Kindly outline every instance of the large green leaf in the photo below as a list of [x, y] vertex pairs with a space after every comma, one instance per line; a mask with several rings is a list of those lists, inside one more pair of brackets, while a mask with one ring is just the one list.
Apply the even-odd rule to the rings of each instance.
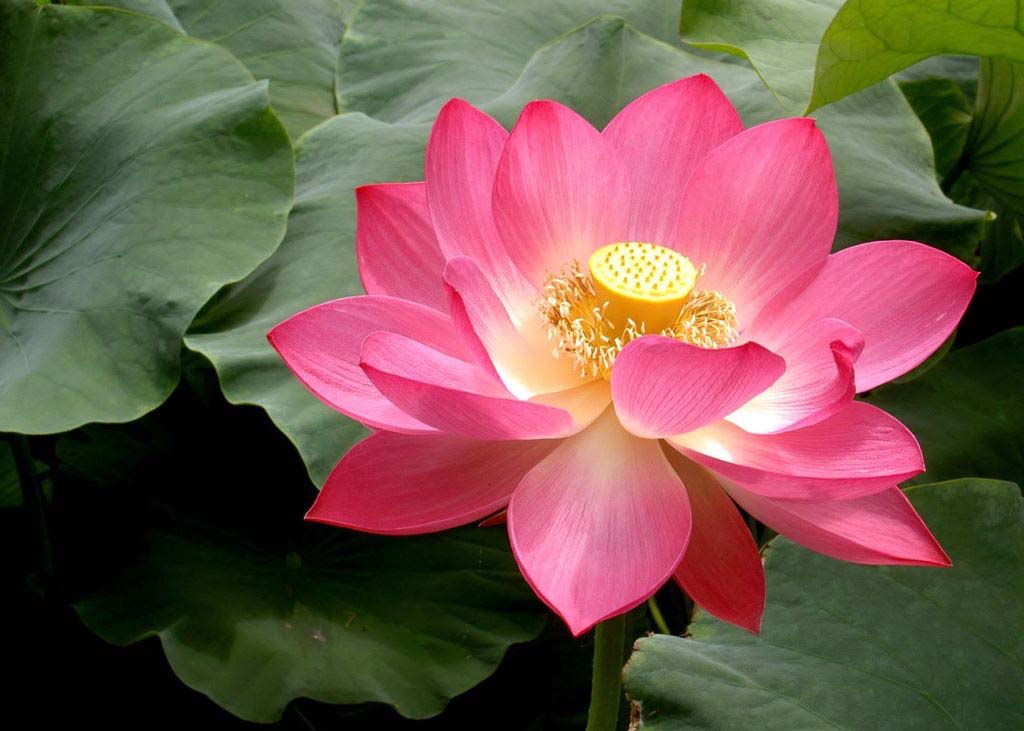
[[1024, 63], [1024, 12], [1021, 0], [918, 0], [895, 3], [890, 0], [848, 0], [838, 11], [822, 37], [815, 65], [813, 91], [808, 109], [810, 111], [856, 92], [924, 59], [941, 54], [967, 54], [1004, 57]]
[[639, 640], [625, 671], [628, 694], [641, 705], [646, 728], [655, 729], [938, 729], [1007, 729], [1024, 727], [1024, 506], [1018, 488], [1011, 483], [972, 479], [911, 488], [907, 495], [953, 559], [953, 569], [848, 565], [816, 554], [779, 537], [771, 545], [765, 565], [769, 598], [760, 637], [702, 615], [691, 627], [692, 638], [657, 636]]
[[243, 719], [266, 722], [278, 719], [291, 699], [305, 697], [331, 703], [387, 702], [406, 716], [423, 717], [439, 713], [450, 698], [471, 688], [494, 671], [510, 644], [536, 637], [546, 613], [519, 575], [503, 530], [469, 528], [428, 537], [386, 538], [305, 523], [302, 518], [315, 493], [297, 456], [257, 409], [195, 404], [181, 391], [162, 408], [139, 423], [120, 427], [92, 426], [61, 441], [55, 529], [63, 554], [62, 575], [76, 598], [75, 607], [88, 626], [109, 641], [124, 645], [155, 634], [179, 678]]
[[1024, 263], [1024, 122], [1024, 63], [1016, 63], [1002, 59], [981, 59], [976, 107], [960, 165], [972, 180], [971, 191], [964, 197], [992, 206], [1000, 218], [995, 223], [991, 238], [982, 251], [985, 272], [989, 279], [996, 279]]
[[[300, 386], [267, 345], [264, 336], [274, 324], [317, 302], [360, 292], [354, 254], [354, 188], [363, 183], [421, 179], [423, 150], [430, 121], [388, 124], [351, 113], [322, 124], [298, 142], [297, 196], [285, 241], [277, 253], [243, 283], [230, 287], [199, 317], [187, 337], [189, 346], [206, 354], [217, 366], [225, 393], [231, 401], [261, 404], [298, 447], [319, 484], [347, 445], [363, 431], [319, 403]], [[982, 213], [952, 204], [938, 189], [931, 163], [930, 143], [910, 107], [892, 84], [881, 85], [822, 112], [819, 121], [831, 144], [839, 178], [842, 213], [838, 246], [876, 238], [921, 238], [966, 255], [973, 247]], [[509, 127], [526, 101], [540, 97], [555, 98], [574, 107], [595, 124], [602, 125], [629, 101], [657, 85], [695, 73], [709, 73], [737, 105], [747, 124], [781, 116], [784, 112], [750, 69], [673, 47], [635, 30], [622, 19], [602, 18], [537, 49], [510, 87], [481, 105]], [[403, 46], [397, 25], [389, 42], [392, 53], [413, 69], [428, 62], [417, 55], [425, 39]], [[353, 19], [348, 37], [367, 39], [360, 27], [362, 14], [374, 6], [369, 3]], [[438, 91], [418, 90], [431, 100], [422, 111], [451, 90], [442, 76]], [[390, 77], [381, 74], [379, 97], [392, 88]], [[430, 48], [456, 32], [449, 28]], [[476, 29], [477, 34], [491, 31], [488, 25]]]
[[[669, 43], [677, 41], [679, 0], [528, 0], [512, 4], [498, 0], [474, 0], [451, 3], [425, 3], [414, 0], [369, 0], [356, 9], [342, 44], [337, 83], [338, 105], [342, 111], [359, 111], [386, 121], [429, 121], [445, 101], [456, 96], [481, 105], [512, 86], [536, 49], [600, 14], [620, 16], [642, 32]], [[567, 79], [585, 69], [571, 67], [559, 70]], [[605, 81], [590, 94], [607, 94], [611, 89]]]
[[390, 125], [356, 114], [339, 116], [321, 125], [300, 140], [296, 154], [297, 175], [295, 203], [282, 247], [247, 279], [224, 290], [197, 319], [186, 338], [189, 347], [205, 354], [217, 369], [226, 397], [235, 402], [260, 404], [299, 448], [315, 482], [320, 484], [347, 447], [366, 432], [362, 427], [318, 402], [287, 369], [266, 342], [266, 333], [278, 322], [315, 303], [362, 292], [354, 257], [354, 187], [369, 182], [416, 179], [421, 173], [425, 127]]
[[355, 0], [245, 0], [241, 2], [224, 2], [220, 0], [73, 0], [73, 4], [111, 6], [151, 15], [171, 24], [192, 36], [222, 45], [244, 63], [256, 78], [270, 80], [270, 96], [274, 109], [293, 138], [336, 113], [334, 97], [335, 68], [347, 17]]
[[960, 85], [951, 78], [939, 77], [929, 77], [913, 80], [901, 80], [898, 85], [931, 137], [935, 158], [936, 173], [940, 180], [946, 177], [958, 163], [966, 143], [973, 113], [972, 105]]
[[996, 218], [987, 225], [981, 242], [978, 263], [985, 283], [995, 281], [1024, 263], [1024, 236], [1021, 231], [1024, 218], [1024, 185], [1024, 65], [998, 59], [980, 59], [980, 73], [970, 76], [965, 73], [968, 59], [977, 70], [979, 60], [959, 57], [940, 57], [921, 64], [901, 76], [900, 87], [929, 131], [935, 152], [937, 173], [952, 198], [966, 205], [991, 210]]
[[177, 381], [181, 335], [203, 303], [224, 284], [245, 276], [275, 249], [282, 236], [293, 189], [293, 165], [288, 137], [269, 107], [265, 83], [257, 83], [231, 55], [212, 45], [186, 38], [166, 24], [129, 12], [36, 5], [28, 0], [0, 1], [0, 169], [0, 431], [57, 432], [91, 421], [124, 421], [141, 415], [164, 400]]
[[822, 34], [843, 0], [818, 0], [812, 3], [801, 0], [687, 0], [683, 3], [680, 30], [683, 40], [697, 47], [729, 53], [747, 59], [789, 114], [800, 115], [807, 105], [813, 80], [814, 63]]
[[973, 345], [953, 351], [920, 377], [906, 384], [894, 384], [872, 391], [867, 400], [893, 414], [910, 428], [922, 445], [927, 470], [917, 481], [935, 481], [968, 476], [990, 477], [1011, 480], [1024, 486], [1024, 382], [1020, 379], [1024, 369], [1024, 328], [1018, 327]]

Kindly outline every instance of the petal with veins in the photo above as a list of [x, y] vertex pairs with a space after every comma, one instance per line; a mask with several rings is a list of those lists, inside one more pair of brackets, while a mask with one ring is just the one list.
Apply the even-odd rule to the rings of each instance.
[[669, 578], [681, 559], [690, 533], [690, 513], [685, 489], [656, 442], [637, 438], [622, 429], [610, 408], [586, 430], [567, 439], [525, 476], [508, 507], [508, 526], [512, 548], [524, 576], [541, 598], [566, 622], [577, 637], [602, 620], [629, 610], [647, 599]]

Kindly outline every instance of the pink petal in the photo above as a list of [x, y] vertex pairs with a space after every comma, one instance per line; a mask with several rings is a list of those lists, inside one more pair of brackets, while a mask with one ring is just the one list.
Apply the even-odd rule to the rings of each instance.
[[534, 101], [525, 107], [503, 150], [494, 181], [492, 209], [497, 229], [511, 258], [530, 282], [539, 287], [549, 272], [558, 272], [575, 260], [585, 265], [590, 253], [606, 244], [624, 240], [627, 228], [630, 195], [628, 174], [613, 147], [592, 127], [571, 109], [552, 101]]
[[542, 600], [564, 619], [576, 637], [600, 621], [633, 608], [653, 594], [672, 573], [682, 557], [690, 531], [690, 515], [685, 489], [655, 441], [638, 439], [621, 429], [611, 408], [588, 429], [562, 442], [554, 451], [527, 474], [513, 496], [508, 509], [508, 526], [513, 551], [523, 574]]
[[518, 327], [491, 286], [486, 276], [472, 259], [458, 257], [447, 262], [444, 275], [449, 305], [455, 325], [478, 363], [497, 374], [509, 390], [521, 398], [574, 388], [582, 384], [581, 378], [573, 371], [568, 358], [555, 358], [552, 354], [552, 345], [536, 311], [533, 319]]
[[572, 417], [563, 410], [516, 399], [484, 370], [405, 337], [386, 332], [377, 332], [367, 336], [362, 345], [360, 364], [372, 383], [394, 404], [413, 417], [442, 431], [481, 440], [528, 439], [563, 436], [573, 432]]
[[380, 534], [405, 535], [438, 531], [478, 520], [505, 506], [522, 477], [552, 450], [558, 442], [544, 440], [484, 442], [443, 434], [415, 436], [380, 432], [368, 437], [351, 449], [336, 466], [306, 517], [313, 521]]
[[741, 506], [756, 518], [788, 538], [815, 551], [831, 557], [856, 563], [883, 565], [918, 565], [951, 566], [950, 560], [899, 488], [893, 487], [878, 493], [850, 500], [821, 500], [815, 501], [775, 500], [755, 494], [725, 479], [721, 484]]
[[425, 183], [389, 183], [363, 186], [356, 189], [357, 212], [356, 249], [360, 277], [366, 292], [371, 295], [391, 295], [418, 302], [442, 311], [447, 311], [441, 279], [445, 261], [438, 246], [428, 214]]
[[671, 438], [670, 443], [688, 456], [717, 474], [739, 483], [752, 492], [769, 497], [788, 499], [847, 499], [878, 492], [921, 472], [924, 466], [920, 448], [915, 438], [899, 421], [880, 409], [862, 402], [851, 402], [848, 406], [830, 418], [807, 427], [769, 435], [750, 434], [724, 420], [699, 430]]
[[629, 170], [632, 190], [628, 239], [684, 248], [687, 242], [680, 229], [681, 192], [697, 164], [714, 148], [743, 129], [739, 115], [712, 79], [702, 74], [671, 82], [646, 93], [629, 104], [607, 125], [602, 134], [617, 150]]
[[446, 316], [427, 306], [398, 298], [381, 296], [359, 296], [330, 301], [302, 311], [274, 327], [268, 334], [268, 340], [303, 384], [327, 405], [373, 428], [410, 433], [433, 432], [433, 428], [409, 416], [384, 398], [359, 367], [360, 345], [368, 333], [384, 330], [407, 336], [456, 358], [468, 358], [466, 351]]
[[468, 255], [480, 265], [505, 305], [514, 310], [528, 306], [532, 290], [510, 258], [495, 228], [491, 210], [491, 191], [500, 156], [509, 134], [500, 124], [462, 99], [452, 99], [442, 107], [432, 129], [426, 152], [425, 173], [430, 215], [445, 259]]
[[798, 330], [776, 347], [772, 346], [773, 351], [786, 359], [786, 371], [778, 381], [726, 418], [730, 421], [752, 433], [770, 433], [809, 425], [833, 415], [854, 399], [854, 363], [864, 347], [864, 340], [859, 331], [841, 320], [825, 318]]
[[692, 513], [693, 524], [689, 545], [673, 576], [686, 593], [702, 608], [719, 618], [755, 633], [759, 632], [765, 601], [765, 580], [761, 558], [748, 526], [727, 495], [708, 472], [672, 450], [665, 452], [685, 485]]
[[611, 402], [611, 393], [610, 384], [606, 380], [599, 378], [579, 386], [561, 391], [531, 397], [530, 402], [544, 404], [566, 410], [572, 415], [575, 429], [580, 430], [588, 426], [602, 414]]
[[763, 305], [809, 267], [823, 262], [828, 254], [837, 225], [838, 197], [831, 160], [826, 141], [812, 119], [798, 118], [773, 121], [750, 128], [725, 141], [699, 163], [682, 194], [679, 217], [678, 249], [697, 265], [707, 265], [699, 288], [720, 291], [736, 304], [739, 323], [748, 325]]
[[[483, 528], [495, 527], [499, 525], [505, 525], [507, 522], [507, 507], [478, 523], [478, 527]], [[531, 442], [523, 442], [526, 443], [536, 443], [536, 439]]]
[[713, 422], [732, 412], [776, 381], [784, 372], [785, 364], [782, 359], [754, 342], [731, 348], [705, 349], [662, 336], [644, 336], [627, 344], [615, 362], [611, 378], [612, 395], [619, 418], [627, 429], [638, 436], [656, 438], [684, 433]]
[[908, 241], [878, 241], [847, 248], [830, 256], [821, 272], [805, 289], [783, 294], [760, 315], [750, 330], [751, 336], [759, 339], [762, 332], [796, 332], [813, 319], [832, 316], [845, 321], [863, 333], [866, 345], [856, 364], [856, 390], [862, 392], [894, 379], [920, 364], [944, 342], [959, 322], [975, 290], [977, 273], [956, 258], [920, 243]]

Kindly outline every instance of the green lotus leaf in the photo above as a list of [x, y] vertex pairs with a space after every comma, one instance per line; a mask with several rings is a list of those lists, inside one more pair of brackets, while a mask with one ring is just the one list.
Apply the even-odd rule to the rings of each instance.
[[980, 342], [951, 352], [921, 376], [905, 384], [892, 384], [875, 390], [866, 398], [869, 402], [891, 413], [908, 426], [921, 443], [927, 470], [916, 480], [930, 482], [968, 476], [1010, 479], [1024, 486], [1024, 449], [1020, 437], [1024, 432], [1024, 387], [1019, 376], [1024, 370], [1024, 328], [1017, 327]]
[[269, 106], [265, 83], [257, 82], [228, 52], [186, 37], [164, 23], [123, 11], [34, 4], [28, 0], [1, 0], [0, 5], [0, 192], [0, 431], [55, 433], [92, 421], [128, 421], [152, 409], [168, 396], [178, 379], [181, 336], [199, 308], [223, 285], [244, 277], [279, 245], [293, 194], [293, 162], [288, 138]]
[[170, 665], [182, 681], [242, 718], [266, 723], [279, 719], [289, 701], [302, 697], [337, 704], [386, 703], [410, 718], [439, 714], [448, 701], [491, 675], [510, 645], [534, 638], [543, 626], [546, 612], [519, 575], [503, 530], [470, 528], [432, 536], [408, 538], [380, 537], [305, 523], [302, 516], [316, 493], [295, 453], [258, 409], [194, 403], [183, 388], [161, 410], [127, 426], [91, 426], [60, 440], [55, 529], [67, 558], [61, 568], [82, 620], [110, 643], [126, 644], [158, 636]]
[[639, 640], [625, 670], [626, 689], [644, 720], [644, 729], [661, 730], [754, 728], [776, 730], [833, 728], [852, 729], [1006, 729], [1024, 726], [1024, 506], [1018, 486], [1005, 482], [971, 479], [913, 487], [906, 494], [952, 558], [952, 569], [861, 566], [832, 560], [778, 537], [770, 545], [765, 565], [769, 600], [759, 637], [702, 614], [690, 627], [690, 638], [659, 635]]
[[943, 54], [967, 54], [999, 57], [1024, 63], [1024, 20], [1020, 0], [977, 0], [970, 2], [951, 2], [947, 0], [918, 0], [895, 3], [890, 0], [848, 0], [837, 12], [822, 36], [815, 64], [813, 91], [808, 107], [811, 111], [878, 82], [899, 71], [927, 58]]

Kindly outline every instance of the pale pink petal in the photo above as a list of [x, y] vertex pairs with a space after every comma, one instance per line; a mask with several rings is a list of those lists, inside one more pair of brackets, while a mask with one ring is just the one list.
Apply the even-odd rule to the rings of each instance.
[[462, 99], [452, 99], [442, 107], [433, 126], [426, 151], [425, 173], [430, 216], [445, 260], [465, 255], [475, 260], [485, 272], [505, 306], [517, 312], [527, 307], [533, 290], [511, 260], [494, 226], [491, 208], [491, 193], [499, 159], [509, 134], [498, 122]]
[[746, 511], [782, 535], [810, 549], [831, 557], [856, 563], [883, 565], [917, 565], [950, 566], [950, 560], [899, 488], [893, 487], [878, 493], [854, 499], [809, 501], [775, 500], [755, 494], [728, 480], [722, 480], [721, 484]]
[[330, 301], [302, 311], [274, 327], [268, 334], [268, 340], [303, 384], [327, 405], [373, 428], [410, 433], [433, 432], [433, 428], [406, 414], [381, 395], [359, 366], [360, 345], [366, 336], [373, 331], [387, 331], [405, 335], [456, 358], [465, 359], [469, 356], [447, 317], [437, 310], [418, 303], [392, 297], [378, 296], [359, 296]]
[[371, 295], [390, 295], [422, 303], [443, 312], [447, 312], [442, 279], [444, 260], [435, 237], [427, 209], [425, 184], [420, 182], [367, 185], [356, 189], [357, 212], [356, 251], [360, 277], [365, 291]]
[[369, 334], [362, 344], [360, 364], [372, 383], [393, 403], [411, 416], [442, 431], [481, 440], [530, 439], [564, 436], [573, 431], [572, 417], [565, 410], [516, 399], [485, 370], [426, 346], [412, 339], [386, 332]]
[[530, 282], [539, 287], [549, 272], [557, 272], [576, 260], [584, 266], [591, 252], [604, 245], [624, 240], [627, 230], [630, 194], [628, 173], [614, 149], [591, 125], [570, 109], [553, 101], [535, 101], [526, 105], [503, 150], [494, 181], [492, 204], [495, 225], [511, 258]]
[[567, 390], [538, 395], [531, 398], [531, 402], [544, 404], [566, 410], [572, 415], [574, 422], [574, 429], [581, 430], [589, 425], [601, 415], [611, 402], [611, 395], [610, 384], [606, 380], [599, 378]]
[[702, 74], [671, 82], [646, 93], [622, 109], [603, 131], [603, 137], [614, 145], [629, 171], [632, 191], [627, 239], [683, 248], [687, 242], [679, 230], [681, 193], [695, 167], [711, 150], [743, 129], [742, 122], [734, 108], [712, 79]]
[[579, 636], [598, 622], [628, 610], [646, 600], [669, 578], [683, 556], [690, 531], [690, 515], [685, 489], [656, 441], [638, 439], [622, 429], [611, 408], [586, 430], [566, 440], [524, 477], [508, 507], [508, 527], [513, 551], [525, 577], [543, 601], [565, 620], [574, 635]]
[[828, 419], [806, 427], [770, 435], [751, 434], [724, 420], [695, 431], [670, 438], [671, 444], [712, 471], [741, 484], [750, 491], [770, 497], [786, 499], [847, 499], [877, 492], [920, 473], [924, 467], [920, 448], [915, 438], [899, 421], [877, 407], [861, 402], [852, 403]]
[[769, 122], [746, 130], [725, 141], [700, 162], [682, 193], [676, 248], [698, 265], [707, 267], [698, 285], [703, 289], [718, 290], [735, 303], [741, 327], [750, 323], [762, 306], [808, 268], [826, 260], [837, 225], [838, 197], [830, 154], [824, 138], [812, 119], [796, 118]]
[[855, 367], [857, 392], [862, 392], [898, 377], [921, 363], [945, 341], [959, 322], [975, 290], [977, 274], [961, 261], [943, 252], [916, 242], [895, 240], [872, 242], [845, 249], [830, 256], [822, 270], [806, 288], [784, 293], [760, 315], [750, 329], [750, 336], [761, 340], [761, 333], [794, 332], [806, 326], [810, 320], [831, 316], [845, 321], [863, 333], [865, 345]]
[[685, 485], [691, 508], [693, 525], [689, 545], [673, 576], [686, 593], [702, 608], [719, 618], [755, 633], [759, 632], [765, 601], [765, 580], [761, 558], [748, 526], [728, 496], [708, 472], [673, 450], [667, 450], [666, 454]]
[[584, 383], [574, 371], [567, 357], [555, 358], [552, 352], [553, 345], [547, 338], [545, 329], [538, 313], [533, 313], [534, 318], [517, 327], [485, 275], [473, 260], [466, 257], [458, 257], [447, 262], [444, 275], [449, 305], [455, 325], [478, 363], [496, 373], [511, 392], [522, 398], [574, 388]]
[[734, 348], [705, 349], [662, 336], [644, 336], [627, 344], [612, 367], [611, 388], [615, 408], [623, 425], [637, 436], [656, 438], [684, 433], [713, 422], [732, 412], [776, 381], [784, 373], [785, 363], [781, 358], [755, 343], [748, 343]]
[[864, 346], [864, 339], [860, 332], [841, 320], [827, 317], [795, 331], [777, 346], [769, 346], [786, 361], [786, 371], [779, 380], [726, 418], [750, 433], [770, 433], [810, 425], [831, 416], [851, 402], [854, 396], [854, 364]]
[[554, 448], [558, 442], [542, 440], [483, 442], [445, 434], [411, 436], [380, 431], [368, 437], [351, 449], [335, 467], [306, 518], [313, 521], [380, 534], [405, 535], [438, 531], [478, 520], [505, 506], [522, 477]]

